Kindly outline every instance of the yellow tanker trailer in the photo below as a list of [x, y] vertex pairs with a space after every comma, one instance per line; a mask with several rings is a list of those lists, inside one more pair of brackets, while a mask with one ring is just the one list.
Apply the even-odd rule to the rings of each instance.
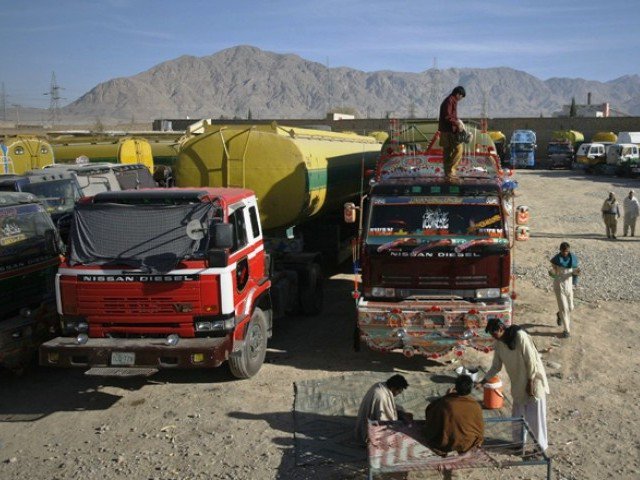
[[174, 172], [177, 186], [245, 187], [254, 190], [258, 198], [263, 228], [268, 231], [285, 229], [301, 224], [322, 213], [341, 212], [345, 201], [356, 196], [362, 189], [361, 181], [363, 169], [373, 169], [380, 152], [381, 144], [372, 137], [308, 129], [280, 126], [274, 123], [269, 125], [220, 125], [204, 123], [198, 134], [188, 133], [182, 141]]
[[379, 155], [381, 144], [371, 137], [272, 125], [214, 125], [204, 122], [191, 129], [183, 139], [174, 172], [177, 186], [245, 187], [256, 191], [263, 228], [271, 281], [270, 299], [275, 317], [294, 312], [311, 315], [321, 312], [323, 298], [321, 264], [328, 261], [341, 262], [350, 256], [352, 239], [356, 237], [352, 226], [343, 221], [342, 213], [344, 201], [354, 197], [362, 190], [361, 180], [363, 169], [373, 169]]
[[0, 162], [0, 173], [8, 173], [23, 174], [29, 170], [42, 168], [46, 166], [54, 163], [54, 154], [51, 144], [45, 140], [31, 135], [19, 135], [14, 137], [10, 137], [5, 140], [6, 153], [0, 152], [1, 157]]
[[120, 163], [126, 164], [131, 163], [139, 163], [143, 164], [153, 171], [153, 157], [151, 145], [147, 140], [141, 137], [125, 137], [103, 138], [78, 137], [70, 135], [63, 135], [50, 138], [57, 163], [74, 163], [78, 157], [84, 156], [88, 158], [91, 163], [97, 162]]

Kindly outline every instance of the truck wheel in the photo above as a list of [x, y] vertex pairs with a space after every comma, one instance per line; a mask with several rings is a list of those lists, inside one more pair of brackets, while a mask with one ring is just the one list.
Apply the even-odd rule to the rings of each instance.
[[236, 378], [243, 379], [248, 378], [256, 374], [260, 369], [265, 359], [267, 344], [267, 326], [264, 312], [260, 309], [256, 308], [249, 323], [240, 355], [232, 355], [229, 359], [229, 364], [231, 372]]
[[324, 298], [323, 281], [321, 269], [318, 264], [312, 262], [303, 272], [304, 277], [299, 288], [299, 305], [301, 313], [306, 316], [313, 316], [319, 314], [322, 310]]

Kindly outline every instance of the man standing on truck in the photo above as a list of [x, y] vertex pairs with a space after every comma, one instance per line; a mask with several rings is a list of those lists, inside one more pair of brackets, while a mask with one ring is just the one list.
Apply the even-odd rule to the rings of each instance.
[[632, 238], [635, 234], [635, 228], [637, 219], [640, 214], [640, 204], [637, 199], [634, 195], [634, 191], [630, 189], [628, 196], [624, 200], [623, 205], [624, 211], [623, 236], [627, 236], [629, 229]]
[[463, 150], [463, 146], [457, 135], [465, 131], [464, 123], [458, 118], [457, 109], [457, 105], [460, 100], [466, 96], [466, 90], [461, 86], [456, 86], [449, 96], [445, 98], [440, 107], [439, 118], [440, 145], [443, 149], [443, 163], [445, 175], [448, 178], [455, 177], [454, 171], [462, 158]]

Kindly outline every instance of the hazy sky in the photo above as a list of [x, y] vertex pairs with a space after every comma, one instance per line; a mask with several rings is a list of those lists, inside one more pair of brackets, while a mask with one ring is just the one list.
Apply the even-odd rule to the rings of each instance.
[[7, 109], [12, 105], [47, 107], [52, 71], [61, 87], [62, 105], [69, 103], [100, 83], [116, 77], [130, 76], [182, 55], [207, 56], [229, 47], [246, 44], [277, 53], [290, 53], [334, 67], [343, 66], [366, 71], [386, 70], [420, 72], [433, 67], [435, 62], [438, 68], [463, 67], [483, 68], [505, 66], [524, 71], [544, 80], [555, 76], [605, 81], [629, 74], [637, 74], [640, 68], [640, 0], [543, 0], [529, 1], [507, 0], [262, 0], [194, 0], [184, 1], [148, 0], [0, 0], [2, 24], [0, 28], [0, 82], [4, 83]]

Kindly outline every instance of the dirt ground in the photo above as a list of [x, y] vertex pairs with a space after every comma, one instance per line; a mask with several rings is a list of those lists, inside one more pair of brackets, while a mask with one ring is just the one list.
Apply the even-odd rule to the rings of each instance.
[[[4, 373], [0, 377], [0, 479], [252, 479], [363, 478], [359, 473], [346, 474], [334, 466], [296, 467], [293, 449], [293, 382], [362, 371], [451, 372], [457, 364], [352, 350], [353, 312], [349, 266], [326, 282], [326, 310], [317, 318], [289, 318], [277, 324], [264, 367], [255, 378], [236, 382], [225, 367], [206, 372], [180, 371], [163, 372], [147, 380], [124, 380], [87, 377], [78, 371], [35, 369], [18, 379]], [[601, 301], [586, 287], [620, 281], [603, 274], [611, 256], [636, 259], [640, 248], [640, 237], [622, 239], [607, 241], [598, 209], [610, 189], [616, 192], [620, 201], [637, 180], [587, 176], [571, 171], [527, 171], [518, 174], [518, 204], [527, 204], [531, 211], [531, 240], [519, 243], [516, 254], [518, 295], [515, 322], [527, 327], [545, 358], [551, 391], [548, 400], [549, 453], [554, 459], [554, 479], [640, 479], [640, 381], [640, 359], [636, 347], [640, 332], [637, 301]], [[556, 305], [548, 284], [540, 281], [548, 266], [548, 260], [563, 239], [571, 242], [574, 253], [598, 260], [582, 266], [586, 285], [579, 289], [571, 339], [560, 339], [555, 319]], [[545, 478], [542, 470], [486, 472], [482, 478]], [[463, 359], [468, 365], [489, 364], [492, 356], [473, 352]], [[625, 273], [637, 277], [638, 270]], [[455, 478], [466, 478], [462, 471]]]

